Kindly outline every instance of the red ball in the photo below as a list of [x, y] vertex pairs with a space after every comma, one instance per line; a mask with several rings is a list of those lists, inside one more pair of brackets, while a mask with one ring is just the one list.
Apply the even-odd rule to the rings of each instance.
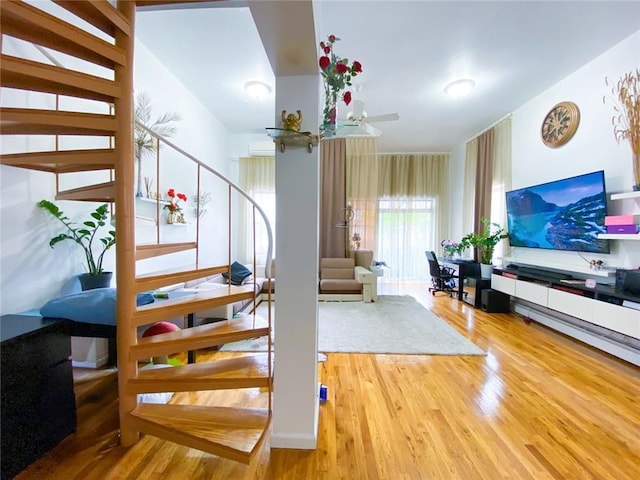
[[159, 322], [152, 325], [143, 332], [142, 336], [143, 338], [165, 333], [173, 332], [181, 330], [175, 324], [168, 322]]

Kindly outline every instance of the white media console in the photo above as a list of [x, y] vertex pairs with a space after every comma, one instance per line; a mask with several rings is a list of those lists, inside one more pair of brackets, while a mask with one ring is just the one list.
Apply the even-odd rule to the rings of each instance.
[[569, 272], [561, 273], [541, 269], [519, 268], [494, 269], [491, 279], [491, 288], [510, 295], [514, 301], [516, 312], [636, 365], [640, 365], [640, 310], [621, 305], [625, 302], [640, 303], [640, 298], [616, 291], [613, 286], [598, 285], [594, 288], [587, 288], [582, 280], [572, 278]]

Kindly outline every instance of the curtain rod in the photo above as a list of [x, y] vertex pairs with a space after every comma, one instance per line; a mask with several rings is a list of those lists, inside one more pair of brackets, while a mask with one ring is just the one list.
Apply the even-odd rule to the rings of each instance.
[[466, 140], [465, 144], [472, 140], [473, 140], [489, 130], [494, 127], [501, 122], [512, 116], [512, 112], [511, 112], [501, 118], [482, 130]]

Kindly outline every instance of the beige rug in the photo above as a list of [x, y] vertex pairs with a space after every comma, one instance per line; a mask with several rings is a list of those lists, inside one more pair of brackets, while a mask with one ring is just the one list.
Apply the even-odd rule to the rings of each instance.
[[[353, 302], [319, 302], [319, 339], [319, 352], [410, 354], [443, 355], [485, 355], [482, 350], [458, 332], [445, 321], [435, 315], [410, 296], [400, 296], [388, 295], [379, 297], [378, 302], [371, 303]], [[263, 337], [223, 345], [221, 351], [266, 351], [267, 338]], [[277, 322], [277, 306], [275, 302], [272, 306], [274, 323]], [[258, 307], [258, 314], [267, 309], [262, 305]]]

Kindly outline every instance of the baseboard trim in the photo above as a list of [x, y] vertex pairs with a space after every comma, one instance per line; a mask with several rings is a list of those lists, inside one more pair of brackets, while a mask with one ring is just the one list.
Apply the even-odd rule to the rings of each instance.
[[96, 369], [102, 367], [108, 363], [108, 355], [95, 360], [93, 361], [86, 361], [84, 362], [72, 360], [72, 367], [81, 368], [87, 368]]

